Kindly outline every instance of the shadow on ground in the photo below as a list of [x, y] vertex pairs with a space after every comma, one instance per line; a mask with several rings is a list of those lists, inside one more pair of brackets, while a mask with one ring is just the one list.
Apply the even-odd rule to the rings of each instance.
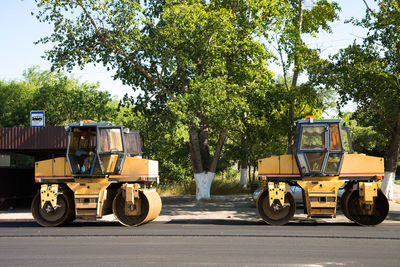
[[202, 214], [206, 214], [215, 213], [219, 217], [223, 213], [230, 217], [234, 217], [236, 219], [245, 220], [257, 218], [256, 207], [254, 202], [249, 195], [236, 195], [234, 196], [217, 196], [205, 201], [198, 201], [193, 197], [175, 198], [177, 197], [163, 197], [163, 208], [160, 215], [163, 216], [184, 216], [190, 215], [194, 216]]

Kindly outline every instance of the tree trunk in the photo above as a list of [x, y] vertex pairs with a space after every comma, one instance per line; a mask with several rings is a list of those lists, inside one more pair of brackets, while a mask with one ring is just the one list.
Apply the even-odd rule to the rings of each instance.
[[209, 169], [210, 160], [209, 141], [209, 131], [208, 124], [207, 122], [203, 120], [200, 129], [200, 138], [199, 143], [201, 156], [203, 168], [206, 171], [210, 170]]
[[288, 115], [288, 120], [290, 124], [289, 128], [288, 129], [288, 140], [287, 147], [288, 145], [287, 153], [289, 154], [293, 154], [294, 150], [294, 146], [295, 140], [294, 133], [292, 125], [294, 121], [294, 99], [293, 99], [289, 106]]
[[241, 141], [242, 155], [241, 164], [240, 181], [240, 185], [244, 188], [248, 187], [247, 186], [248, 176], [247, 177], [248, 161], [248, 143], [247, 130], [245, 130]]
[[210, 199], [210, 194], [211, 184], [215, 175], [215, 173], [211, 172], [204, 172], [202, 173], [194, 173], [194, 175], [196, 183], [196, 198], [197, 200], [206, 199]]
[[400, 145], [400, 113], [398, 113], [398, 120], [395, 128], [392, 134], [392, 138], [389, 146], [385, 161], [385, 176], [383, 180], [382, 187], [383, 192], [389, 200], [393, 200], [394, 195], [394, 186], [395, 174], [398, 162]]
[[257, 166], [255, 165], [254, 164], [252, 176], [253, 184], [255, 180], [255, 174]]
[[245, 167], [243, 163], [240, 174], [240, 187], [241, 185], [244, 189], [245, 188], [247, 187], [247, 183], [248, 177], [247, 175], [248, 167], [246, 162]]
[[189, 134], [190, 140], [189, 145], [191, 157], [193, 172], [196, 173], [201, 173], [204, 171], [201, 156], [200, 146], [199, 145], [198, 130], [195, 126], [191, 126], [189, 130]]
[[[296, 50], [294, 58], [294, 65], [292, 81], [290, 91], [291, 96], [290, 94], [291, 99], [289, 104], [288, 117], [289, 124], [290, 126], [288, 130], [288, 154], [292, 154], [294, 151], [294, 145], [295, 141], [294, 132], [292, 126], [294, 121], [295, 115], [295, 101], [296, 101], [294, 93], [297, 87], [298, 79], [300, 73], [300, 69], [298, 56]], [[299, 46], [301, 43], [302, 26], [303, 14], [303, 0], [299, 0], [299, 14], [298, 29], [297, 27], [298, 33], [298, 38]]]
[[[189, 145], [192, 163], [193, 170], [196, 183], [196, 200], [205, 199], [210, 199], [210, 194], [211, 184], [214, 178], [218, 161], [222, 151], [222, 147], [226, 137], [226, 132], [221, 133], [215, 148], [215, 152], [211, 164], [204, 162], [204, 159], [202, 158], [202, 152], [201, 145], [204, 149], [204, 144], [208, 144], [208, 133], [202, 131], [209, 128], [201, 126], [200, 133], [201, 138], [199, 140], [199, 130], [193, 125], [189, 130], [190, 141]], [[205, 151], [203, 149], [203, 156], [204, 154]], [[207, 155], [206, 158], [210, 158]]]
[[215, 152], [213, 158], [210, 168], [209, 167], [210, 172], [214, 172], [215, 173], [217, 167], [218, 161], [220, 157], [222, 150], [223, 145], [227, 135], [226, 131], [225, 130], [221, 133], [220, 133], [218, 141], [215, 148]]

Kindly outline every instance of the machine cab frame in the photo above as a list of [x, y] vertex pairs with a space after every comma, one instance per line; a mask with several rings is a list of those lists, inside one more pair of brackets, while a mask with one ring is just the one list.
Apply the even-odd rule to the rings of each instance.
[[311, 118], [306, 120], [300, 120], [296, 122], [297, 127], [296, 130], [296, 148], [295, 155], [299, 168], [302, 177], [307, 176], [335, 176], [339, 175], [343, 161], [344, 154], [347, 152], [352, 152], [349, 132], [348, 128], [341, 125], [341, 120], [315, 120]]
[[116, 126], [109, 123], [75, 123], [67, 126], [67, 131], [69, 136], [68, 140], [67, 157], [72, 176], [85, 177], [104, 177], [110, 174], [120, 174], [126, 157], [126, 149], [123, 128], [120, 126]]

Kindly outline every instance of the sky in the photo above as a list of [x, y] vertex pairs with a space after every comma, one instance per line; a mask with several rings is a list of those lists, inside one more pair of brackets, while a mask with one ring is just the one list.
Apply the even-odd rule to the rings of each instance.
[[[40, 23], [35, 17], [31, 15], [31, 11], [37, 10], [34, 0], [0, 0], [1, 4], [0, 13], [0, 80], [23, 80], [23, 71], [37, 64], [41, 70], [49, 70], [51, 66], [50, 62], [42, 58], [44, 51], [51, 48], [51, 44], [44, 45], [42, 44], [35, 45], [34, 42], [43, 37], [50, 35], [52, 31], [52, 26], [44, 23]], [[332, 34], [323, 33], [319, 34], [319, 38], [314, 40], [310, 39], [306, 39], [312, 48], [320, 48], [322, 57], [327, 58], [329, 54], [334, 54], [341, 48], [346, 47], [356, 39], [365, 36], [366, 31], [360, 28], [344, 23], [344, 20], [353, 17], [362, 18], [365, 12], [365, 6], [362, 0], [337, 0], [342, 9], [340, 16], [340, 20], [331, 24], [333, 30]], [[75, 68], [71, 74], [82, 82], [86, 81], [92, 83], [99, 82], [101, 90], [107, 90], [117, 99], [121, 99], [125, 94], [134, 95], [133, 90], [129, 87], [124, 85], [118, 80], [112, 79], [113, 71], [107, 71], [104, 67], [89, 65], [82, 70]], [[372, 0], [367, 0], [368, 4], [373, 7], [374, 5]], [[305, 0], [305, 6], [310, 5], [311, 0]]]

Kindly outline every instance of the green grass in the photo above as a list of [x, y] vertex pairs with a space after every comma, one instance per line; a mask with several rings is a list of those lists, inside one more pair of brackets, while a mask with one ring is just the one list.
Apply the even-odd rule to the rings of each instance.
[[[215, 176], [212, 183], [210, 191], [211, 195], [221, 195], [242, 194], [249, 193], [249, 189], [245, 189], [240, 186], [240, 173], [235, 170], [229, 170]], [[177, 183], [165, 185], [158, 186], [157, 192], [162, 196], [187, 195], [195, 195], [196, 191], [196, 185], [193, 177], [193, 180], [189, 181], [185, 183]]]
[[397, 185], [400, 185], [400, 179], [399, 181], [398, 181], [393, 182]]

